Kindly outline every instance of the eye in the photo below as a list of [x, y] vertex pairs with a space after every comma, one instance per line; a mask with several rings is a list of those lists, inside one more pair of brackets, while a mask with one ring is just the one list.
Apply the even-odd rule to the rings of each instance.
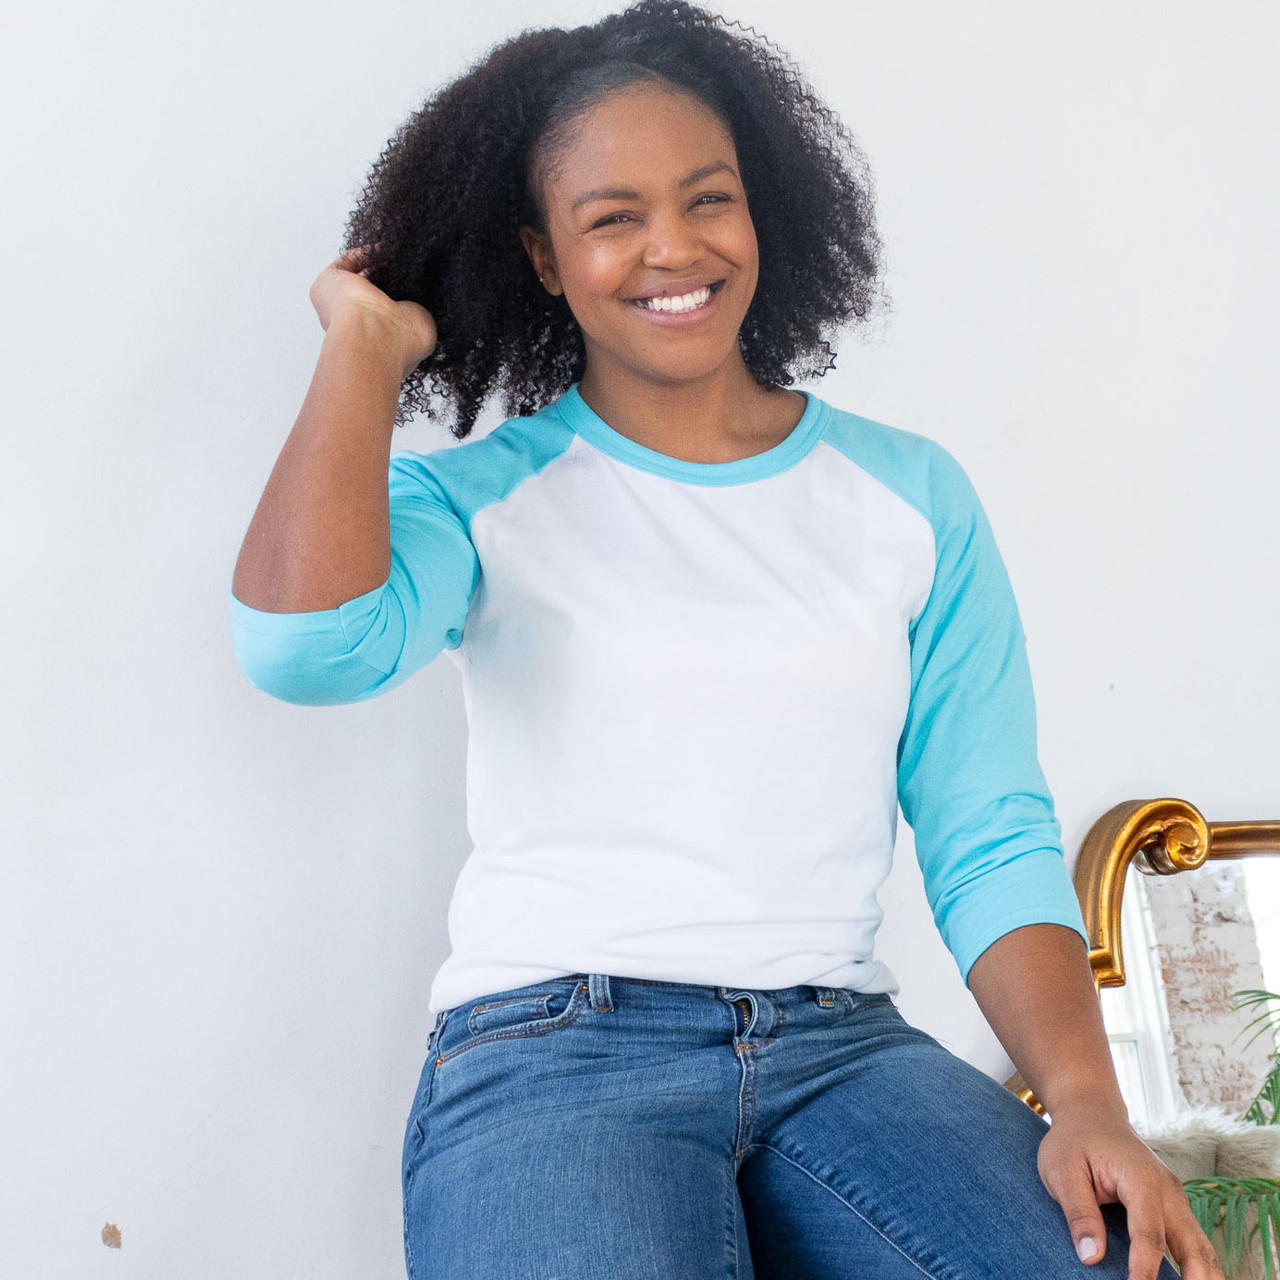
[[[608, 216], [593, 224], [592, 230], [613, 225], [619, 225], [621, 220], [625, 221], [634, 220], [630, 214], [620, 212]], [[703, 202], [726, 203], [731, 201], [731, 197], [723, 194], [707, 192], [700, 195], [694, 202], [694, 207], [702, 206], [706, 207]]]

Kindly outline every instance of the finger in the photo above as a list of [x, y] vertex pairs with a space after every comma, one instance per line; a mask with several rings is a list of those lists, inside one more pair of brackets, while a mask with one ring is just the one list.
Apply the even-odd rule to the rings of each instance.
[[363, 270], [367, 265], [370, 256], [376, 245], [365, 244], [353, 247], [339, 257], [338, 262], [348, 269], [358, 271]]
[[1125, 1202], [1130, 1240], [1128, 1280], [1158, 1280], [1158, 1273], [1165, 1258], [1167, 1244], [1162, 1200], [1157, 1196], [1144, 1194], [1134, 1196], [1131, 1201]]
[[1062, 1209], [1078, 1256], [1084, 1263], [1096, 1263], [1105, 1255], [1106, 1245], [1105, 1225], [1099, 1208], [1091, 1179], [1085, 1167], [1076, 1165], [1059, 1171], [1054, 1187], [1047, 1188]]
[[1165, 1229], [1169, 1250], [1184, 1280], [1224, 1280], [1224, 1270], [1210, 1242], [1186, 1201], [1185, 1195], [1180, 1191], [1168, 1214]]

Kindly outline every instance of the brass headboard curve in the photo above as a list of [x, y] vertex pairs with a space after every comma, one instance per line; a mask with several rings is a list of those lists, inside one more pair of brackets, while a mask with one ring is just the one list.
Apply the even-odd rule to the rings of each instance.
[[[1073, 879], [1090, 942], [1089, 958], [1096, 990], [1125, 984], [1121, 931], [1121, 910], [1125, 880], [1130, 863], [1146, 875], [1170, 875], [1201, 867], [1207, 860], [1238, 858], [1259, 854], [1280, 854], [1280, 821], [1208, 822], [1194, 804], [1175, 798], [1124, 801], [1106, 812], [1093, 825], [1082, 843]], [[1017, 1072], [1004, 1084], [1040, 1115], [1046, 1110]]]

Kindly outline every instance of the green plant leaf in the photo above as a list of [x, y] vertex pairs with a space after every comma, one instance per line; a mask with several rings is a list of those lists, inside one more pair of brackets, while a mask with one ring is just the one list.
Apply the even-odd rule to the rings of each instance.
[[[1272, 1064], [1259, 1089], [1243, 1114], [1242, 1119], [1259, 1125], [1280, 1123], [1280, 1049], [1272, 1049]], [[1230, 995], [1235, 1010], [1268, 1005], [1272, 1002], [1280, 1003], [1280, 993], [1258, 988], [1236, 990]], [[1245, 1050], [1261, 1035], [1270, 1030], [1273, 1034], [1280, 1030], [1280, 1010], [1265, 1008], [1245, 1025], [1235, 1038], [1239, 1039], [1250, 1027], [1258, 1026], [1253, 1036], [1244, 1045]], [[1264, 1103], [1270, 1108], [1270, 1116], [1265, 1112]]]
[[[1217, 1176], [1184, 1181], [1183, 1187], [1196, 1220], [1213, 1243], [1228, 1276], [1238, 1267], [1244, 1249], [1261, 1233], [1264, 1273], [1268, 1280], [1276, 1280], [1276, 1259], [1271, 1242], [1280, 1242], [1280, 1178], [1234, 1178]], [[1250, 1208], [1256, 1209], [1257, 1220], [1245, 1230]], [[1222, 1243], [1220, 1248], [1214, 1236], [1220, 1229]]]

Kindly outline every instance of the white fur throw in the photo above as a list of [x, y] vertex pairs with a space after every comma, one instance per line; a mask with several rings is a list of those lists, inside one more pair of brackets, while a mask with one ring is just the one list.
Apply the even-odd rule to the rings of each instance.
[[[1220, 1176], [1242, 1178], [1270, 1177], [1280, 1179], [1280, 1125], [1257, 1125], [1234, 1118], [1221, 1109], [1202, 1108], [1183, 1111], [1147, 1125], [1134, 1125], [1141, 1138], [1182, 1181], [1203, 1177]], [[1263, 1280], [1261, 1239], [1255, 1237], [1251, 1248], [1246, 1249], [1236, 1270], [1227, 1274], [1234, 1280]], [[1213, 1242], [1226, 1266], [1222, 1232], [1217, 1231]], [[1256, 1212], [1250, 1211], [1246, 1221], [1246, 1233], [1257, 1221]]]

